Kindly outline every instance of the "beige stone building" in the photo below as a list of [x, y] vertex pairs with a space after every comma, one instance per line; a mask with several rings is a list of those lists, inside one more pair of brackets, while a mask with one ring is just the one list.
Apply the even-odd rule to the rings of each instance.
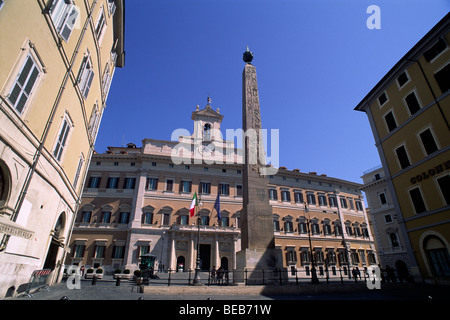
[[[201, 197], [201, 204], [198, 209], [200, 220], [200, 233], [199, 252], [202, 270], [221, 267], [231, 270], [236, 268], [236, 254], [240, 249], [240, 211], [242, 207], [242, 151], [235, 148], [233, 141], [222, 140], [220, 125], [223, 117], [217, 108], [215, 112], [208, 101], [207, 107], [191, 112], [195, 127], [191, 136], [186, 129], [176, 141], [144, 139], [140, 148], [131, 143], [124, 147], [109, 147], [106, 153], [93, 155], [70, 245], [72, 253], [66, 257], [66, 265], [83, 265], [104, 268], [107, 273], [117, 269], [138, 270], [141, 255], [150, 253], [156, 256], [157, 264], [156, 269], [187, 270], [195, 268], [197, 253], [197, 216], [190, 217], [189, 210], [194, 193]], [[306, 173], [281, 167], [277, 174], [268, 177], [270, 202], [273, 210], [273, 221], [276, 246], [283, 251], [283, 265], [294, 278], [294, 270], [300, 271], [299, 276], [308, 276], [313, 256], [316, 261], [319, 277], [324, 277], [324, 271], [327, 264], [331, 276], [339, 277], [339, 268], [358, 268], [362, 271], [364, 267], [377, 263], [374, 242], [370, 231], [359, 184], [310, 172]], [[214, 206], [218, 193], [220, 200], [220, 222]], [[309, 241], [307, 222], [311, 222], [311, 247]]]
[[62, 277], [61, 266], [68, 251], [68, 244], [75, 215], [78, 210], [82, 190], [98, 129], [106, 104], [109, 89], [116, 67], [124, 66], [124, 0], [16, 0], [12, 1], [0, 1], [0, 232], [0, 297], [12, 296], [23, 291], [29, 281], [34, 270], [51, 269], [49, 285]]

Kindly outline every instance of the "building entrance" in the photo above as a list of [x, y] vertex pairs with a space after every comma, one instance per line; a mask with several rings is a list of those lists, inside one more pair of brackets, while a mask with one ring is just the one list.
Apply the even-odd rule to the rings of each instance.
[[211, 251], [211, 245], [209, 244], [200, 244], [200, 249], [199, 247], [200, 255], [200, 269], [203, 270], [208, 270], [210, 269]]

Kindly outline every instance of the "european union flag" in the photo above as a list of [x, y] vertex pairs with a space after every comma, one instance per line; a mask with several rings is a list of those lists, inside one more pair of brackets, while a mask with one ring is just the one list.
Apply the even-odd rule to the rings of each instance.
[[218, 215], [218, 219], [220, 223], [221, 220], [220, 205], [220, 200], [219, 193], [218, 193], [214, 206], [214, 208], [216, 211]]

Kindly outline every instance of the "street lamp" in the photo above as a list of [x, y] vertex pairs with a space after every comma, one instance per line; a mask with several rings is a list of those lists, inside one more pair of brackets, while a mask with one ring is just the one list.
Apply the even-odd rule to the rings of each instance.
[[315, 259], [312, 247], [311, 236], [310, 224], [311, 222], [309, 211], [307, 205], [307, 203], [305, 203], [305, 213], [308, 213], [307, 227], [309, 242], [310, 249], [312, 262], [311, 277], [311, 283], [314, 284], [318, 284], [319, 282], [318, 277], [317, 279], [317, 274], [315, 266]]
[[[201, 218], [198, 214], [198, 209], [197, 210], [197, 215], [198, 215], [197, 220], [197, 224], [198, 228], [197, 233], [197, 254], [195, 271], [195, 275], [193, 281], [193, 285], [197, 286], [201, 286], [202, 285], [200, 281], [200, 273], [199, 275], [200, 269], [200, 253], [199, 248], [200, 230], [200, 226]], [[200, 205], [201, 201], [201, 197], [198, 198], [198, 202]]]

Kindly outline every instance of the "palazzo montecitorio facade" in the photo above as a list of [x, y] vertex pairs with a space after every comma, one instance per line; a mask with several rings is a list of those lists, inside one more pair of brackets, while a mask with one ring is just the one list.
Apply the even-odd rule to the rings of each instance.
[[[104, 268], [106, 274], [118, 269], [138, 270], [141, 255], [150, 253], [156, 256], [156, 270], [168, 270], [186, 271], [195, 269], [197, 253], [198, 216], [190, 217], [189, 208], [195, 192], [202, 199], [197, 213], [200, 217], [200, 266], [203, 271], [221, 267], [229, 270], [236, 269], [236, 252], [240, 251], [240, 211], [242, 207], [242, 155], [232, 141], [223, 140], [219, 132], [223, 115], [212, 109], [209, 100], [205, 108], [193, 110], [194, 131], [192, 135], [181, 135], [177, 141], [143, 139], [141, 148], [131, 143], [122, 147], [108, 147], [106, 153], [93, 155], [82, 199], [70, 244], [71, 254], [67, 256], [66, 265], [81, 265]], [[342, 267], [346, 274], [350, 267], [362, 270], [366, 267], [377, 263], [376, 252], [359, 184], [310, 172], [305, 173], [280, 167], [277, 174], [268, 177], [270, 202], [272, 207], [276, 247], [283, 250], [283, 265], [292, 277], [294, 269], [309, 275], [312, 259], [316, 262], [317, 274], [323, 277], [323, 271], [327, 265], [331, 276], [339, 276], [338, 268]], [[172, 159], [173, 152], [181, 143], [199, 142], [183, 156], [185, 161], [176, 165]], [[221, 221], [214, 206], [219, 193]], [[311, 222], [311, 247], [307, 230], [307, 221]], [[214, 158], [225, 161], [207, 161]]]

